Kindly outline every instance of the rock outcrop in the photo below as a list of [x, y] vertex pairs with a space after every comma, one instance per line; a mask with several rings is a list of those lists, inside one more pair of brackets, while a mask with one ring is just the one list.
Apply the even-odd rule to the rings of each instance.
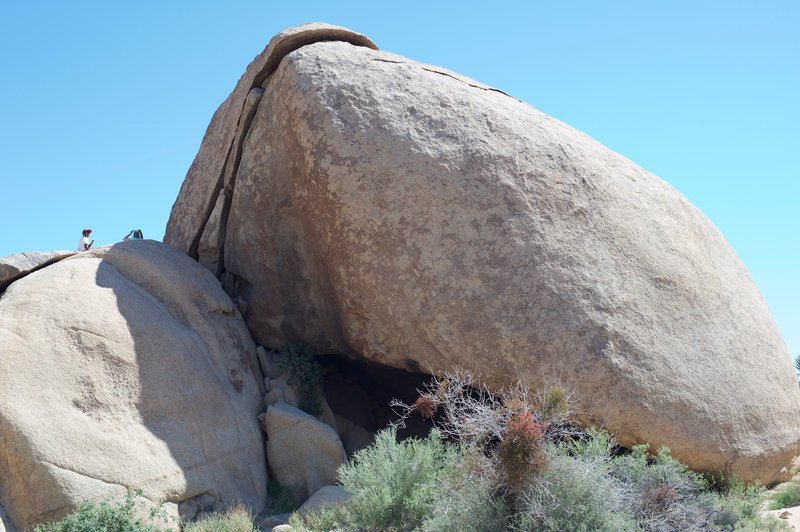
[[320, 352], [357, 353], [373, 362], [416, 370], [442, 371], [459, 365], [480, 373], [490, 387], [499, 387], [520, 377], [533, 387], [555, 378], [572, 388], [586, 414], [583, 422], [605, 425], [625, 445], [643, 442], [671, 447], [674, 455], [696, 469], [732, 472], [747, 480], [770, 482], [788, 475], [787, 467], [800, 450], [800, 396], [787, 350], [757, 288], [723, 236], [688, 200], [660, 179], [578, 131], [501, 92], [448, 71], [375, 50], [362, 36], [345, 31], [313, 43], [316, 26], [287, 31], [287, 36], [305, 35], [304, 47], [284, 46], [282, 34], [250, 65], [231, 96], [216, 113], [171, 213], [166, 239], [222, 275], [234, 296], [246, 302], [248, 326], [258, 342], [276, 348], [286, 341], [304, 341]]
[[20, 530], [64, 516], [83, 500], [118, 496], [129, 487], [142, 489], [147, 499], [218, 510], [241, 501], [258, 509], [266, 502], [266, 469], [263, 440], [257, 421], [264, 394], [253, 341], [229, 299], [211, 273], [179, 251], [154, 241], [136, 241], [83, 253], [66, 259], [14, 282], [0, 298], [0, 485], [0, 502]]
[[45, 252], [31, 251], [0, 257], [0, 294], [9, 285], [16, 280], [26, 275], [53, 263], [75, 254], [75, 251], [57, 251]]

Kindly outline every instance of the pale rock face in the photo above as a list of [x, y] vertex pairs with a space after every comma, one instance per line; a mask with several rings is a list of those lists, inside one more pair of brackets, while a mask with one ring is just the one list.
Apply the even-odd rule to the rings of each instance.
[[266, 470], [262, 437], [256, 417], [263, 407], [255, 347], [241, 318], [237, 317], [230, 299], [209, 272], [177, 250], [153, 241], [136, 241], [79, 254], [31, 274], [11, 285], [0, 299], [0, 483], [0, 501], [19, 529], [62, 517], [82, 501], [122, 495], [128, 487], [141, 488], [148, 499], [179, 504], [213, 499], [215, 509], [242, 501], [258, 508], [265, 502]]
[[[584, 422], [603, 425], [625, 445], [641, 442], [670, 447], [674, 455], [696, 469], [726, 472], [767, 483], [788, 476], [787, 467], [800, 450], [800, 396], [787, 349], [754, 282], [717, 229], [685, 198], [660, 179], [570, 127], [501, 92], [443, 70], [347, 42], [317, 42], [289, 52], [274, 70], [263, 70], [257, 58], [216, 116], [171, 213], [167, 241], [192, 253], [190, 235], [204, 232], [207, 208], [217, 199], [209, 183], [222, 174], [214, 162], [230, 151], [237, 154], [229, 210], [224, 225], [223, 275], [236, 279], [248, 304], [247, 323], [258, 342], [276, 349], [286, 341], [304, 341], [320, 352], [354, 352], [380, 364], [437, 372], [459, 366], [478, 372], [490, 387], [501, 387], [519, 378], [534, 388], [555, 380], [563, 383], [580, 399]], [[236, 133], [239, 116], [228, 108], [244, 109], [244, 97], [256, 86], [264, 89], [247, 133]]]
[[285, 485], [295, 487], [303, 492], [304, 497], [308, 497], [324, 486], [336, 483], [338, 467], [346, 461], [346, 455], [340, 439], [333, 428], [302, 411], [284, 403], [278, 403], [268, 407], [264, 420], [267, 437], [267, 454], [270, 467], [278, 481]]

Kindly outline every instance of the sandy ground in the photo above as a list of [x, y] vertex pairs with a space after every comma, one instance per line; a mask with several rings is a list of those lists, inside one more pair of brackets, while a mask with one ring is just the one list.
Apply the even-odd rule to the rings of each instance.
[[[775, 510], [764, 510], [761, 512], [765, 515], [771, 515], [776, 517], [789, 526], [792, 530], [796, 530], [800, 531], [800, 505]], [[778, 485], [772, 489], [767, 494], [767, 501], [771, 501], [774, 496], [785, 490], [791, 482], [797, 482], [800, 478], [800, 477], [795, 477], [789, 481]]]
[[796, 506], [777, 510], [765, 511], [764, 515], [773, 515], [779, 518], [783, 522], [787, 524], [794, 530], [800, 530], [800, 506]]

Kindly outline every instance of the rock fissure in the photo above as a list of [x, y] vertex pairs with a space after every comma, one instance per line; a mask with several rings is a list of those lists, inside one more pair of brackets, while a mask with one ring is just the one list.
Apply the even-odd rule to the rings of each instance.
[[453, 79], [473, 88], [475, 88], [486, 91], [499, 93], [515, 100], [521, 103], [525, 103], [520, 100], [510, 95], [499, 89], [488, 86], [477, 85], [469, 82], [464, 79], [449, 73], [428, 67], [421, 66], [422, 70], [444, 76]]
[[[73, 468], [67, 466], [61, 465], [45, 460], [40, 460], [40, 464], [48, 465], [58, 469], [72, 473], [80, 476], [86, 478], [100, 482], [104, 484], [121, 487], [127, 489], [125, 485], [118, 483], [108, 481], [98, 477], [93, 476], [87, 473], [79, 471]], [[142, 484], [143, 486], [148, 484], [150, 482], [146, 480]]]
[[[214, 210], [215, 205], [216, 205], [214, 201], [210, 201], [207, 205], [202, 224], [200, 224], [196, 233], [190, 244], [188, 251], [189, 256], [196, 260], [199, 258], [198, 250], [201, 239], [206, 226]], [[219, 194], [223, 187], [225, 171], [233, 147], [232, 143], [228, 148], [226, 156], [212, 193], [211, 198], [216, 198]]]

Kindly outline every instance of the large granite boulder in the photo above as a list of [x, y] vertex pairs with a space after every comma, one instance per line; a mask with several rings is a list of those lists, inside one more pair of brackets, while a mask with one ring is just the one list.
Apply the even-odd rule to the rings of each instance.
[[255, 347], [245, 325], [213, 275], [180, 251], [150, 240], [119, 244], [70, 257], [13, 283], [0, 298], [0, 504], [20, 530], [64, 516], [83, 500], [117, 497], [129, 487], [142, 489], [147, 499], [192, 506], [199, 497], [209, 508], [223, 508], [241, 501], [258, 509], [265, 503], [266, 471], [263, 440], [256, 417], [264, 407]]
[[338, 41], [308, 42], [279, 58], [275, 39], [250, 67], [214, 118], [171, 214], [166, 240], [197, 258], [200, 241], [215, 242], [203, 262], [222, 277], [232, 294], [247, 303], [247, 323], [258, 342], [276, 348], [286, 340], [307, 342], [320, 352], [354, 352], [380, 364], [439, 372], [459, 365], [480, 372], [489, 386], [498, 387], [520, 378], [535, 387], [553, 379], [572, 387], [585, 413], [583, 421], [607, 426], [625, 446], [641, 441], [671, 448], [675, 456], [697, 469], [734, 473], [746, 479], [769, 482], [788, 476], [787, 467], [800, 450], [800, 395], [787, 349], [756, 286], [722, 235], [698, 209], [668, 184], [580, 132], [495, 89], [447, 71], [373, 49], [351, 35]]

